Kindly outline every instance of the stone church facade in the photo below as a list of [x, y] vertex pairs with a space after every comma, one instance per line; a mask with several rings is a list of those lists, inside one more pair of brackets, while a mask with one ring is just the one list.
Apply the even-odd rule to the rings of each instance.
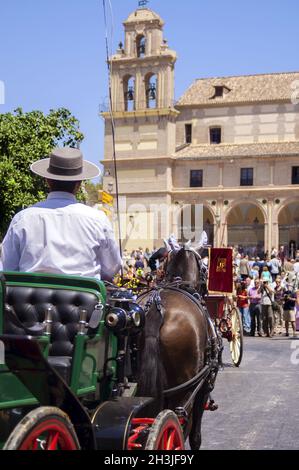
[[159, 245], [164, 237], [173, 232], [183, 241], [191, 237], [188, 232], [197, 236], [202, 224], [214, 246], [237, 246], [253, 256], [283, 245], [290, 256], [299, 248], [299, 106], [298, 102], [299, 72], [232, 77], [221, 77], [195, 80], [179, 100], [174, 102], [174, 77], [176, 54], [163, 38], [163, 22], [159, 15], [146, 8], [140, 8], [131, 14], [124, 23], [125, 40], [111, 60], [112, 113], [102, 112], [105, 121], [104, 188], [115, 194], [115, 176], [113, 156], [113, 129], [115, 134], [115, 148], [120, 198], [121, 225], [123, 232], [123, 246], [129, 249], [141, 246], [152, 248]]

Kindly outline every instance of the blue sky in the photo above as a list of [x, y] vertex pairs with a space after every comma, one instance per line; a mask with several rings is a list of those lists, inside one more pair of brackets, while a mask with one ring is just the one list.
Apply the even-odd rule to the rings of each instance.
[[[70, 109], [80, 121], [85, 140], [82, 146], [86, 159], [96, 163], [103, 159], [103, 123], [98, 114], [99, 105], [107, 96], [107, 71], [106, 67], [102, 0], [0, 0], [0, 80], [5, 81], [6, 93], [5, 105], [0, 105], [0, 112], [11, 111], [20, 105], [26, 111], [37, 109], [44, 111], [62, 106]], [[166, 23], [165, 34], [170, 46], [178, 52], [178, 60], [176, 68], [176, 99], [197, 78], [203, 77], [278, 72], [299, 70], [298, 51], [298, 32], [299, 0], [225, 0], [184, 0], [151, 0], [148, 6], [161, 15]], [[113, 8], [114, 50], [123, 38], [122, 21], [139, 5], [137, 0], [111, 0]]]

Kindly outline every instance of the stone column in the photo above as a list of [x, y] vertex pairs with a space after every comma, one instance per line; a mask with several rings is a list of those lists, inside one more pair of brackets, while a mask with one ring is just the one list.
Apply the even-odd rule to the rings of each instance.
[[272, 233], [272, 240], [273, 246], [274, 246], [278, 249], [279, 249], [280, 243], [279, 234], [278, 211], [273, 204], [272, 213], [272, 226], [273, 224]]
[[274, 186], [274, 162], [271, 162], [270, 165], [270, 186]]
[[142, 91], [142, 85], [143, 79], [140, 72], [136, 72], [135, 79], [135, 109], [137, 110], [142, 108], [142, 94], [141, 89]]
[[170, 194], [166, 195], [165, 202], [168, 209], [167, 212], [167, 220], [163, 221], [165, 222], [162, 221], [162, 232], [163, 234], [163, 229], [164, 227], [164, 232], [166, 235], [167, 236], [172, 233], [171, 232], [172, 222], [171, 217], [172, 219], [171, 208], [172, 200]]
[[115, 87], [113, 100], [114, 98], [114, 104], [113, 109], [117, 111], [123, 111], [125, 110], [124, 89], [124, 84], [123, 80], [119, 76], [115, 75], [114, 82], [114, 87]]
[[146, 39], [147, 38], [146, 50], [146, 54], [148, 55], [152, 55], [152, 32], [149, 30], [147, 33]]
[[223, 177], [224, 165], [222, 162], [219, 166], [219, 187], [222, 188], [223, 188]]
[[268, 221], [265, 221], [265, 251], [268, 251], [270, 255], [272, 249], [272, 245], [273, 239], [272, 241], [273, 235], [272, 237], [273, 225], [273, 200], [269, 200], [268, 203], [268, 209], [267, 213], [268, 217]]
[[222, 202], [221, 211], [222, 231], [221, 238], [219, 246], [222, 247], [223, 244], [226, 248], [228, 244], [228, 226], [227, 219], [229, 211], [227, 209]]
[[172, 202], [173, 206], [172, 217], [172, 229], [171, 231], [176, 237], [178, 241], [180, 238], [180, 220], [182, 208], [180, 204], [175, 205], [173, 200]]
[[157, 107], [160, 108], [164, 107], [165, 87], [165, 79], [164, 70], [162, 67], [161, 70], [158, 75], [158, 81], [159, 79], [158, 86], [158, 100]]
[[215, 247], [219, 247], [221, 246], [221, 242], [223, 238], [223, 222], [224, 222], [222, 213], [223, 213], [222, 209], [223, 203], [222, 201], [218, 201], [215, 212], [214, 217], [215, 215], [215, 226], [214, 241]]

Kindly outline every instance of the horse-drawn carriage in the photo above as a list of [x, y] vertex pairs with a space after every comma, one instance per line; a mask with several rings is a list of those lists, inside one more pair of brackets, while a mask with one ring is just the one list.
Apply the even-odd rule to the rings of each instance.
[[149, 274], [144, 278], [136, 276], [132, 279], [122, 279], [121, 285], [131, 289], [137, 296], [144, 291], [148, 290], [150, 286], [154, 285], [163, 287], [170, 284], [179, 288], [203, 299], [209, 314], [214, 323], [218, 337], [219, 347], [219, 362], [222, 364], [223, 339], [228, 340], [233, 364], [237, 367], [241, 364], [243, 353], [243, 327], [241, 314], [231, 296], [227, 294], [216, 293], [209, 293], [207, 289], [208, 281], [208, 275], [207, 268], [202, 262], [200, 254], [188, 244], [181, 246], [176, 242], [176, 250], [172, 250], [168, 244], [169, 256], [165, 263], [165, 271], [162, 270], [163, 274], [159, 276], [153, 276]]
[[[140, 371], [145, 376], [152, 376], [145, 363], [140, 362], [141, 357], [153, 358], [145, 355], [149, 349], [145, 346], [140, 346], [140, 339], [147, 340], [142, 333], [153, 326], [145, 318], [145, 313], [153, 317], [161, 314], [161, 303], [167, 304], [167, 294], [156, 289], [150, 291], [150, 297], [144, 296], [145, 304], [136, 303], [128, 291], [116, 288], [111, 291], [108, 298], [105, 284], [95, 279], [28, 273], [2, 273], [1, 277], [0, 294], [0, 448], [11, 450], [39, 450], [114, 449], [138, 450], [145, 449], [182, 450], [187, 437], [191, 435], [191, 446], [200, 445], [200, 423], [203, 410], [209, 408], [209, 395], [214, 386], [218, 369], [216, 344], [205, 330], [202, 357], [194, 357], [198, 370], [189, 380], [184, 380], [182, 372], [178, 383], [175, 379], [167, 390], [163, 387], [160, 393], [141, 396], [138, 390]], [[147, 331], [151, 346], [159, 344], [152, 342], [152, 331]], [[201, 310], [202, 322], [208, 321]], [[192, 306], [193, 300], [185, 299]]]

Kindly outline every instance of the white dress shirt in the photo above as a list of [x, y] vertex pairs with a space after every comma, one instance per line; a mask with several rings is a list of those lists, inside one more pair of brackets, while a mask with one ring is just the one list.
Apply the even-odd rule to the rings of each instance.
[[11, 223], [2, 245], [3, 271], [40, 272], [101, 278], [109, 280], [120, 270], [121, 260], [110, 222], [104, 213], [79, 203], [73, 194], [65, 192], [51, 192], [46, 201], [41, 202], [16, 214]]

